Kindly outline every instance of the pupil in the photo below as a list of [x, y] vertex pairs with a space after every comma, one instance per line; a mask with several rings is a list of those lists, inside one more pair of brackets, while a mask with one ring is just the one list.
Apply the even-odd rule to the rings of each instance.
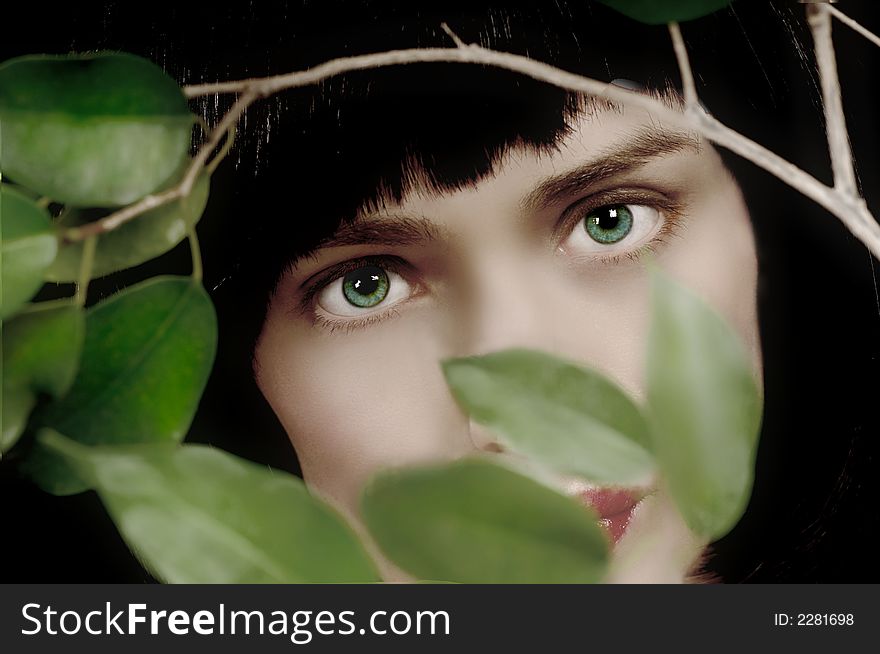
[[368, 266], [351, 272], [347, 276], [347, 280], [358, 294], [367, 296], [372, 294], [379, 288], [381, 278], [383, 274], [381, 269], [375, 266]]
[[595, 209], [585, 219], [585, 228], [591, 238], [598, 243], [608, 245], [619, 242], [629, 234], [633, 225], [633, 216], [626, 205], [612, 205]]
[[604, 230], [612, 230], [618, 226], [620, 222], [617, 209], [609, 208], [601, 212], [596, 218], [596, 222], [597, 226]]

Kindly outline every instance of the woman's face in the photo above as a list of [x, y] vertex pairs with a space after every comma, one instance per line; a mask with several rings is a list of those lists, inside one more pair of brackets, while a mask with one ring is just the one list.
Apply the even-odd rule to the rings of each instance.
[[[735, 327], [752, 354], [757, 376], [761, 367], [756, 312], [756, 258], [748, 213], [738, 188], [714, 149], [693, 135], [667, 130], [641, 110], [596, 110], [585, 114], [552, 155], [515, 147], [495, 166], [493, 174], [466, 190], [438, 193], [421, 186], [401, 201], [363, 215], [285, 273], [272, 300], [255, 354], [257, 381], [295, 446], [306, 483], [357, 521], [360, 491], [373, 474], [384, 467], [452, 460], [479, 451], [510, 457], [485, 430], [470, 422], [449, 394], [439, 361], [519, 346], [542, 350], [603, 371], [640, 400], [644, 397], [644, 367], [649, 319], [649, 280], [643, 257], [649, 252], [660, 266], [715, 307]], [[679, 581], [702, 551], [661, 489], [634, 507], [602, 521], [617, 538], [611, 576], [616, 581]], [[602, 497], [569, 479], [568, 491], [586, 497]]]

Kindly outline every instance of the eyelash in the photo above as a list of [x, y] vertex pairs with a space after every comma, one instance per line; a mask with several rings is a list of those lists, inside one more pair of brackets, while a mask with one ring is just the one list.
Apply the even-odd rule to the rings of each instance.
[[[643, 205], [652, 207], [661, 212], [661, 226], [651, 240], [635, 250], [613, 255], [590, 257], [594, 261], [598, 261], [604, 265], [618, 265], [626, 259], [631, 262], [637, 261], [647, 254], [652, 253], [669, 238], [678, 234], [683, 208], [681, 204], [664, 195], [654, 191], [649, 192], [639, 189], [618, 189], [605, 193], [599, 193], [575, 202], [565, 209], [557, 223], [555, 231], [564, 239], [570, 236], [589, 212], [607, 205], [618, 204]], [[385, 311], [371, 313], [360, 318], [331, 319], [315, 312], [314, 307], [317, 295], [327, 286], [348, 273], [365, 266], [374, 265], [391, 271], [411, 281], [414, 275], [411, 266], [400, 257], [388, 255], [371, 255], [348, 260], [322, 271], [305, 289], [299, 304], [303, 315], [310, 315], [315, 325], [331, 334], [339, 332], [350, 333], [385, 321], [399, 315], [400, 302]]]

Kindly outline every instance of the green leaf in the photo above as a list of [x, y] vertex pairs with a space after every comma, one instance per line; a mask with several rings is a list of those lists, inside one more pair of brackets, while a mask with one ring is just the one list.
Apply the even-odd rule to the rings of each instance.
[[173, 175], [189, 150], [193, 120], [185, 98], [178, 85], [157, 66], [146, 59], [125, 53], [97, 53], [65, 56], [35, 55], [15, 58], [0, 65], [0, 121], [4, 125], [0, 166], [4, 175], [59, 202], [76, 206], [118, 206], [133, 202], [157, 189]]
[[84, 447], [48, 429], [38, 436], [42, 443], [68, 459], [95, 488], [129, 546], [157, 578], [172, 583], [334, 583], [379, 581], [375, 568], [353, 531], [331, 507], [309, 494], [302, 482], [293, 476], [255, 464], [207, 446], [157, 444], [133, 446]]
[[597, 481], [617, 483], [642, 483], [654, 471], [647, 425], [639, 409], [621, 389], [600, 374], [540, 352], [520, 349], [512, 349], [486, 355], [448, 360], [442, 363], [446, 379], [457, 401], [475, 421], [492, 429], [505, 445], [561, 472], [575, 474]]
[[468, 583], [594, 583], [601, 579], [608, 561], [608, 542], [592, 511], [578, 502], [509, 469], [481, 459], [463, 459], [446, 465], [396, 470], [380, 474], [369, 483], [362, 498], [362, 516], [370, 532], [382, 550], [403, 569], [422, 578]]
[[[189, 230], [195, 226], [203, 213], [208, 199], [211, 176], [204, 174], [197, 179], [189, 196], [150, 211], [97, 238], [95, 255], [91, 277], [96, 278], [146, 262], [172, 249], [184, 239]], [[62, 245], [54, 261], [44, 275], [48, 281], [64, 282], [77, 280], [83, 252], [83, 242]], [[78, 224], [75, 214], [72, 218], [65, 218], [64, 225], [68, 227]]]
[[33, 306], [31, 310], [18, 316], [4, 325], [3, 336], [3, 384], [10, 387], [25, 387], [57, 397], [67, 392], [73, 382], [82, 348], [85, 331], [85, 312], [79, 307], [73, 305], [43, 308], [39, 304]]
[[674, 499], [691, 529], [703, 536], [716, 539], [728, 532], [740, 518], [749, 499], [754, 473], [754, 459], [760, 425], [762, 402], [750, 361], [736, 333], [706, 303], [656, 270], [652, 280], [653, 304], [647, 367], [647, 392], [654, 445], [660, 466]]
[[604, 4], [640, 22], [654, 25], [672, 22], [682, 22], [706, 16], [730, 4], [731, 0], [599, 0]]
[[27, 302], [39, 289], [43, 282], [43, 274], [56, 255], [58, 243], [48, 212], [38, 207], [26, 196], [6, 185], [1, 185], [0, 190], [0, 251], [2, 279], [0, 279], [0, 319], [5, 319], [13, 314]]
[[30, 413], [36, 402], [36, 395], [28, 389], [22, 388], [16, 388], [8, 389], [4, 387], [2, 399], [2, 417], [0, 421], [2, 425], [2, 434], [0, 434], [0, 455], [10, 450], [18, 440], [25, 428]]
[[[190, 425], [211, 369], [217, 341], [216, 315], [210, 299], [202, 287], [187, 277], [158, 277], [129, 288], [94, 306], [87, 312], [86, 333], [81, 365], [73, 386], [64, 398], [48, 406], [39, 416], [40, 424], [52, 427], [77, 441], [87, 444], [178, 442], [184, 437]], [[66, 489], [66, 493], [82, 491], [85, 487], [74, 479], [59, 479], [63, 465], [34, 459], [28, 466], [44, 489]], [[49, 454], [37, 447], [31, 456], [38, 459]], [[47, 470], [57, 478], [49, 479], [39, 472]]]
[[3, 380], [3, 434], [0, 452], [8, 451], [23, 431], [28, 415], [35, 404], [39, 392], [58, 398], [68, 391], [73, 381], [79, 361], [85, 330], [84, 312], [77, 306], [46, 308], [36, 305], [29, 312], [21, 314], [3, 326], [2, 342]]

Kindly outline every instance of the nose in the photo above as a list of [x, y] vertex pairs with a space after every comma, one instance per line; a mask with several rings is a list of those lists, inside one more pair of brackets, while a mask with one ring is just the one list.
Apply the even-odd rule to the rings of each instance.
[[[455, 319], [450, 326], [453, 343], [451, 357], [479, 355], [515, 347], [523, 347], [553, 352], [557, 349], [556, 324], [559, 312], [558, 300], [553, 289], [552, 270], [546, 270], [542, 261], [533, 253], [526, 253], [509, 243], [491, 243], [482, 248], [478, 256], [471, 257], [459, 268], [457, 301]], [[463, 416], [472, 448], [478, 452], [513, 456], [490, 429]]]
[[485, 246], [480, 256], [470, 259], [459, 281], [461, 302], [455, 327], [455, 356], [477, 355], [514, 347], [522, 347], [552, 351], [556, 350], [556, 326], [558, 314], [550, 270], [541, 257], [508, 246], [494, 248]]

